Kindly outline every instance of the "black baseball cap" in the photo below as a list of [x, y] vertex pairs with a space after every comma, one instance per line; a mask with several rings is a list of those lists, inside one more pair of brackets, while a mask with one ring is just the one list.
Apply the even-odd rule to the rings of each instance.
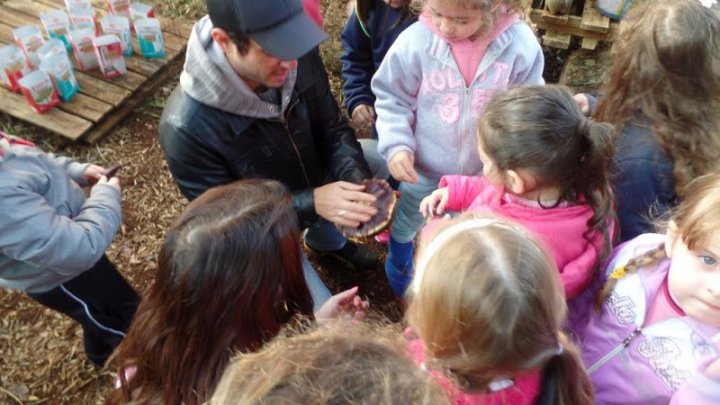
[[207, 0], [206, 3], [209, 17], [214, 27], [223, 29], [229, 33], [243, 32], [255, 41], [268, 53], [282, 60], [295, 60], [329, 37], [304, 11], [301, 0]]

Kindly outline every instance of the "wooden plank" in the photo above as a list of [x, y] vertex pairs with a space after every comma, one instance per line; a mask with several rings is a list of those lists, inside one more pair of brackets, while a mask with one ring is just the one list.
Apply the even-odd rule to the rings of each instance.
[[71, 139], [76, 140], [92, 127], [93, 122], [55, 108], [43, 114], [39, 114], [32, 110], [22, 95], [10, 91], [4, 88], [0, 88], [0, 110], [12, 116], [61, 135]]
[[178, 74], [182, 70], [183, 62], [180, 58], [169, 63], [159, 74], [147, 81], [145, 85], [136, 92], [113, 113], [106, 116], [103, 122], [99, 123], [82, 136], [82, 140], [90, 143], [94, 143], [122, 121], [129, 114], [152, 94], [156, 88], [168, 78]]
[[571, 35], [567, 34], [550, 31], [547, 31], [543, 37], [543, 44], [549, 46], [562, 49], [568, 49], [570, 45]]
[[581, 29], [585, 29], [591, 31], [601, 32], [604, 33], [609, 31], [610, 19], [606, 16], [602, 15], [595, 7], [595, 0], [586, 0], [584, 6], [580, 27]]
[[78, 93], [69, 101], [60, 103], [58, 107], [62, 110], [93, 122], [97, 122], [105, 115], [114, 110], [114, 106], [88, 96], [84, 94]]
[[105, 79], [101, 72], [98, 70], [96, 70], [85, 72], [85, 73], [97, 79], [106, 81], [113, 84], [128, 90], [133, 91], [141, 87], [144, 81], [148, 78], [137, 73], [130, 71], [125, 75], [117, 78], [109, 79]]
[[560, 32], [577, 36], [607, 41], [613, 41], [618, 31], [619, 24], [615, 22], [610, 23], [608, 31], [604, 33], [585, 30], [580, 28], [581, 22], [581, 18], [577, 16], [569, 16], [568, 23], [567, 25], [561, 25], [545, 22], [541, 20], [541, 10], [532, 9], [530, 14], [530, 18], [533, 23], [535, 23], [538, 29]]
[[598, 44], [599, 40], [591, 38], [584, 37], [582, 40], [581, 44], [581, 48], [587, 50], [594, 50]]
[[552, 14], [546, 5], [542, 11], [541, 18], [545, 21], [561, 25], [564, 25], [568, 23], [569, 14]]

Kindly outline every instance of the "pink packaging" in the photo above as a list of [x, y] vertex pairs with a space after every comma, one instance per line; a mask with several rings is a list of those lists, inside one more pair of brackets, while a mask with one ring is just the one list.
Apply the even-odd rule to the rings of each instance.
[[108, 0], [108, 11], [112, 14], [123, 16], [129, 19], [131, 18], [130, 11], [130, 0]]
[[133, 2], [130, 6], [130, 15], [132, 20], [140, 18], [154, 18], [155, 16], [154, 10], [152, 6], [142, 3]]
[[58, 94], [48, 74], [41, 70], [36, 70], [26, 75], [18, 81], [23, 94], [30, 105], [35, 111], [42, 114], [50, 110], [54, 107], [59, 104], [59, 99]]
[[132, 56], [133, 50], [131, 36], [130, 22], [128, 18], [120, 15], [107, 15], [101, 19], [101, 24], [102, 30], [105, 35], [116, 35], [121, 41], [124, 56]]
[[77, 69], [84, 71], [96, 69], [99, 68], [98, 59], [95, 53], [94, 46], [92, 40], [95, 37], [93, 28], [87, 27], [86, 28], [76, 29], [69, 32], [70, 39], [73, 49], [74, 58]]
[[0, 84], [13, 91], [20, 92], [20, 87], [18, 83], [19, 79], [31, 72], [31, 69], [28, 65], [25, 57], [21, 50], [14, 45], [10, 44], [0, 48]]
[[103, 73], [104, 77], [109, 79], [121, 76], [127, 73], [125, 62], [122, 51], [122, 47], [120, 39], [114, 35], [105, 35], [93, 38], [93, 44], [100, 68]]
[[39, 64], [40, 60], [36, 50], [43, 45], [45, 41], [39, 28], [33, 25], [25, 25], [12, 30], [13, 37], [17, 46], [24, 54], [31, 69], [36, 68]]
[[99, 35], [98, 22], [93, 8], [82, 5], [75, 5], [68, 8], [68, 13], [70, 22], [73, 29], [88, 28], [92, 28], [95, 35]]

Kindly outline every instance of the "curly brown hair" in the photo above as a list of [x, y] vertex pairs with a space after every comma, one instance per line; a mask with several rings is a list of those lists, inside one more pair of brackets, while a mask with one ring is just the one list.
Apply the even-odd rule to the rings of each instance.
[[717, 152], [720, 148], [720, 17], [716, 8], [705, 7], [695, 0], [667, 0], [663, 1], [650, 1], [631, 12], [626, 19], [627, 25], [620, 34], [612, 67], [595, 115], [598, 120], [611, 123], [620, 128], [643, 117], [649, 118], [655, 138], [668, 156], [674, 161], [674, 177], [675, 189], [679, 194], [690, 179], [718, 169]]

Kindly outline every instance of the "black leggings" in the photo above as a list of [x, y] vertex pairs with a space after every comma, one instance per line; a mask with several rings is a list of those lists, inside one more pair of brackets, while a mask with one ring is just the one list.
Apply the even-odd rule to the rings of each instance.
[[99, 261], [90, 269], [53, 289], [42, 293], [27, 293], [30, 297], [43, 305], [67, 315], [81, 324], [84, 334], [84, 346], [87, 357], [97, 365], [102, 366], [125, 335], [139, 302], [139, 296], [104, 254]]

